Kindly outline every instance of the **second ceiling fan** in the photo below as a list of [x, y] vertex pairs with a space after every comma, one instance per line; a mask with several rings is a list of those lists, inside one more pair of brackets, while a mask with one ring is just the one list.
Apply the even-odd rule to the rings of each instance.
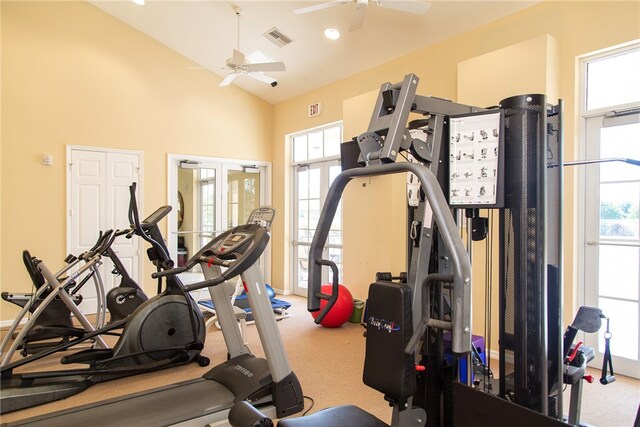
[[328, 2], [293, 10], [297, 14], [304, 14], [333, 7], [350, 3], [356, 4], [356, 8], [353, 13], [349, 27], [349, 31], [354, 31], [359, 29], [363, 26], [365, 15], [365, 11], [370, 4], [374, 4], [379, 7], [386, 8], [418, 15], [423, 15], [430, 9], [431, 3], [423, 0], [335, 0]]

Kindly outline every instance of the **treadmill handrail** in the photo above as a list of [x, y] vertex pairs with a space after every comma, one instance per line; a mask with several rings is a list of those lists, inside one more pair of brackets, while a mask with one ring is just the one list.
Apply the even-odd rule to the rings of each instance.
[[454, 268], [453, 297], [452, 306], [453, 310], [452, 351], [457, 354], [465, 354], [471, 351], [471, 264], [446, 200], [439, 183], [431, 171], [427, 167], [414, 163], [400, 162], [350, 169], [339, 174], [333, 182], [327, 195], [309, 251], [309, 264], [308, 310], [314, 312], [320, 310], [320, 299], [317, 295], [321, 292], [322, 268], [316, 261], [322, 258], [322, 252], [328, 237], [331, 225], [343, 192], [347, 184], [354, 178], [386, 175], [407, 172], [411, 172], [417, 176], [431, 208], [434, 218], [444, 242], [451, 255]]

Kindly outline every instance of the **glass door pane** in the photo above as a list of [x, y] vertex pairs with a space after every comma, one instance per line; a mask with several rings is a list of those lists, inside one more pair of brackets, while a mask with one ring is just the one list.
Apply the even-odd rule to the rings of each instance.
[[[294, 294], [306, 296], [308, 285], [309, 250], [331, 182], [341, 171], [339, 160], [342, 137], [342, 124], [333, 124], [320, 129], [310, 130], [291, 137], [294, 197], [292, 202], [294, 223], [292, 233], [291, 269]], [[330, 230], [330, 234], [321, 258], [333, 260], [338, 267], [341, 278], [342, 264], [342, 231], [341, 208], [340, 206]], [[327, 283], [331, 280], [329, 268], [322, 268], [322, 283]]]
[[205, 244], [209, 242], [217, 229], [216, 224], [216, 206], [217, 202], [216, 187], [216, 168], [199, 168], [200, 206], [200, 225], [194, 229], [198, 232], [200, 243], [193, 253], [195, 253], [202, 248]]
[[226, 229], [231, 228], [245, 223], [251, 212], [261, 205], [260, 194], [260, 175], [259, 171], [248, 171], [242, 168], [236, 169], [227, 169], [227, 212]]
[[[591, 220], [588, 211], [586, 226], [587, 242], [585, 264], [585, 304], [599, 307], [610, 320], [611, 330], [613, 334], [611, 350], [614, 357], [614, 371], [625, 375], [640, 377], [639, 313], [640, 285], [640, 167], [617, 162], [602, 164], [587, 172], [587, 205], [597, 209]], [[587, 120], [588, 158], [640, 158], [640, 122], [629, 122], [607, 126], [607, 117], [599, 116]], [[597, 333], [585, 336], [585, 342], [599, 350], [594, 366], [600, 365], [604, 346], [604, 328]]]
[[[324, 204], [329, 187], [335, 178], [341, 171], [341, 167], [337, 161], [328, 161], [297, 167], [295, 180], [296, 211], [295, 213], [296, 223], [293, 240], [294, 244], [293, 278], [294, 282], [294, 293], [306, 296], [308, 284], [308, 256], [310, 245], [317, 227], [321, 211]], [[342, 278], [342, 227], [341, 202], [331, 227], [326, 247], [323, 253], [323, 258], [335, 262], [338, 268], [340, 281]], [[323, 268], [322, 283], [330, 283], [332, 279], [329, 268]]]
[[295, 194], [297, 203], [296, 206], [296, 227], [294, 231], [294, 292], [301, 295], [306, 295], [306, 291], [308, 286], [308, 256], [310, 244], [313, 238], [319, 217], [321, 206], [321, 172], [322, 168], [320, 164], [316, 164], [311, 166], [304, 166], [296, 168], [296, 185]]
[[[252, 211], [258, 208], [267, 200], [265, 188], [267, 168], [264, 166], [246, 166], [235, 164], [224, 164], [222, 173], [225, 177], [222, 188], [226, 188], [226, 194], [221, 197], [223, 205], [221, 210], [222, 216], [223, 229], [226, 230], [246, 223], [247, 220]], [[267, 283], [270, 283], [271, 267], [271, 245], [268, 245], [262, 256], [260, 257], [259, 262], [263, 270], [264, 278]]]

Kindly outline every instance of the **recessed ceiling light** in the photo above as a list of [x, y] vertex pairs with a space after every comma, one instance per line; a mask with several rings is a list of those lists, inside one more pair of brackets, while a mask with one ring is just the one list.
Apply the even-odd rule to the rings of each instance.
[[140, 6], [145, 5], [145, 0], [132, 0], [135, 4], [140, 5]]
[[337, 29], [331, 28], [329, 28], [324, 31], [325, 38], [326, 36], [328, 39], [335, 40], [339, 39], [341, 35], [339, 31]]

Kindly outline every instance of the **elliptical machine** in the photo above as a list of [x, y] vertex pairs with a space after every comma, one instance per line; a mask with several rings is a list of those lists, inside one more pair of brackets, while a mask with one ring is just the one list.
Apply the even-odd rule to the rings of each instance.
[[[23, 250], [23, 262], [33, 284], [34, 292], [26, 294], [2, 292], [2, 300], [18, 305], [21, 309], [0, 344], [0, 354], [3, 355], [1, 366], [8, 362], [18, 348], [23, 356], [47, 349], [81, 336], [85, 333], [85, 329], [74, 326], [71, 313], [82, 301], [82, 296], [79, 292], [88, 281], [93, 279], [97, 296], [103, 295], [103, 285], [98, 268], [100, 257], [94, 258], [111, 233], [100, 235], [92, 248], [76, 257], [70, 254], [65, 259], [65, 266], [55, 274], [57, 282], [48, 284], [38, 266], [41, 262], [27, 250]], [[103, 327], [105, 315], [103, 304], [98, 304], [95, 322], [90, 330]], [[20, 334], [17, 329], [26, 317], [28, 317]], [[8, 352], [10, 340], [14, 340], [14, 346]], [[87, 324], [92, 324], [87, 320]]]
[[[224, 425], [235, 402], [247, 401], [274, 417], [284, 417], [301, 411], [304, 405], [301, 386], [290, 365], [267, 293], [259, 260], [270, 238], [268, 231], [275, 214], [274, 208], [262, 207], [252, 212], [246, 224], [231, 229], [215, 237], [187, 262], [185, 266], [159, 272], [156, 277], [176, 275], [200, 264], [205, 277], [204, 281], [184, 286], [188, 290], [208, 289], [216, 308], [230, 359], [212, 368], [201, 377], [90, 404], [11, 423], [7, 426], [62, 427], [73, 425], [89, 425], [99, 419], [101, 426], [144, 425], [181, 425]], [[247, 287], [247, 296], [254, 315], [256, 328], [266, 357], [252, 355], [244, 341], [229, 297], [228, 288], [233, 287], [239, 274]]]
[[[23, 356], [42, 351], [49, 350], [103, 326], [106, 314], [103, 302], [104, 288], [98, 268], [101, 262], [101, 253], [109, 244], [114, 231], [110, 230], [100, 236], [92, 248], [76, 257], [67, 256], [65, 266], [53, 276], [47, 269], [46, 278], [44, 272], [47, 266], [27, 251], [23, 251], [23, 262], [37, 290], [31, 294], [17, 294], [3, 293], [1, 298], [22, 307], [0, 344], [1, 366], [8, 365], [18, 349]], [[94, 323], [90, 322], [77, 308], [83, 297], [77, 293], [89, 279], [93, 279], [99, 302]], [[106, 348], [107, 344], [99, 336], [90, 343], [101, 348]], [[74, 326], [71, 316], [72, 312], [82, 327]], [[28, 313], [30, 315], [18, 333], [18, 328]]]
[[[18, 342], [17, 347], [23, 356], [48, 349], [82, 336], [86, 333], [104, 326], [108, 310], [110, 323], [124, 319], [148, 298], [142, 289], [130, 276], [110, 244], [104, 250], [103, 246], [114, 231], [109, 231], [101, 234], [92, 248], [77, 256], [70, 254], [64, 260], [66, 265], [54, 275], [62, 286], [60, 289], [46, 281], [38, 265], [42, 262], [27, 250], [23, 250], [23, 262], [33, 284], [34, 292], [28, 294], [5, 292], [1, 294], [3, 300], [18, 305], [21, 309], [0, 345], [0, 354], [4, 354], [11, 339], [16, 340], [19, 335], [16, 331], [25, 317], [29, 317], [23, 328], [27, 330], [23, 338]], [[87, 329], [74, 326], [70, 301], [77, 307], [84, 300], [81, 291], [87, 282], [93, 279], [98, 299], [97, 316], [92, 328]], [[120, 277], [120, 284], [104, 295], [104, 286], [98, 267], [101, 263], [101, 256], [107, 256], [115, 265], [111, 273]], [[135, 229], [116, 232], [115, 237], [123, 235], [130, 239], [135, 233]], [[58, 293], [53, 299], [46, 299], [50, 294], [61, 292], [69, 296], [64, 299]], [[12, 357], [12, 352], [7, 358], [3, 358], [3, 363]], [[155, 222], [159, 222], [163, 216], [157, 216]], [[149, 218], [142, 222], [150, 225]]]
[[[205, 331], [203, 316], [176, 275], [166, 276], [164, 291], [140, 305], [130, 316], [88, 333], [71, 341], [0, 367], [0, 414], [64, 398], [78, 393], [99, 382], [126, 376], [160, 369], [195, 361], [201, 366], [208, 366], [209, 359], [199, 354], [204, 345]], [[159, 272], [174, 267], [156, 223], [170, 210], [171, 206], [163, 206], [141, 223], [138, 214], [134, 183], [130, 187], [131, 200], [129, 210], [129, 218], [136, 233], [153, 246], [146, 253]], [[61, 364], [75, 363], [88, 365], [87, 369], [77, 369], [22, 373], [18, 374], [13, 371], [31, 362], [61, 351], [65, 351], [82, 342], [95, 339], [101, 340], [101, 336], [123, 327], [123, 331], [113, 348], [96, 347], [64, 356], [60, 360]], [[48, 283], [57, 283], [57, 278], [40, 262], [39, 267]], [[110, 246], [117, 233], [113, 234], [101, 253]]]

